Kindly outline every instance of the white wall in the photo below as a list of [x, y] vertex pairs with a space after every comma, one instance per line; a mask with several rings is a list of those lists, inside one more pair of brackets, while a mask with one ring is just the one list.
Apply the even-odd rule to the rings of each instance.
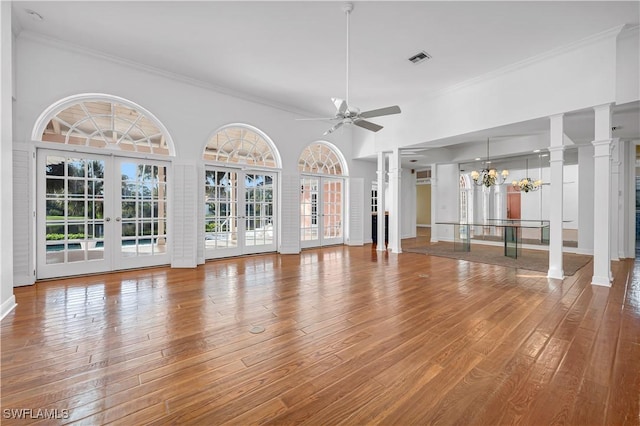
[[[351, 176], [370, 180], [376, 166], [351, 162], [351, 132], [347, 129], [336, 132], [326, 137], [321, 136], [328, 126], [324, 122], [296, 121], [296, 114], [277, 107], [220, 93], [202, 85], [180, 78], [88, 51], [50, 42], [28, 33], [21, 33], [17, 40], [17, 90], [16, 117], [13, 139], [19, 144], [29, 144], [36, 120], [46, 108], [63, 98], [84, 93], [101, 93], [118, 96], [136, 103], [156, 116], [167, 129], [175, 146], [176, 164], [199, 164], [206, 141], [219, 127], [232, 123], [244, 123], [254, 126], [267, 134], [275, 144], [282, 160], [282, 181], [292, 182], [298, 174], [298, 158], [303, 149], [309, 144], [322, 139], [333, 143], [344, 155]], [[189, 256], [174, 262], [175, 266], [193, 266], [201, 259], [196, 250], [181, 250]], [[283, 234], [280, 243], [289, 252], [299, 246], [299, 242], [284, 240], [298, 238], [297, 232]], [[192, 188], [199, 183], [182, 181], [179, 187], [173, 186], [174, 193]], [[282, 206], [288, 213], [299, 208], [298, 200], [288, 196], [290, 206]], [[174, 245], [194, 244], [192, 237], [189, 241], [177, 241], [178, 235], [174, 235]], [[199, 205], [192, 200], [184, 200], [188, 205]], [[188, 175], [188, 179], [197, 179], [198, 173]]]
[[403, 169], [401, 179], [401, 205], [402, 207], [400, 223], [401, 229], [401, 238], [412, 238], [416, 237], [416, 173], [411, 173], [411, 169]]
[[334, 143], [347, 159], [351, 158], [350, 134], [346, 132], [336, 132], [325, 139], [321, 135], [326, 129], [326, 122], [296, 121], [294, 113], [223, 94], [121, 63], [114, 62], [103, 57], [66, 49], [62, 46], [49, 44], [24, 32], [18, 38], [18, 87], [17, 120], [13, 138], [18, 141], [28, 141], [37, 118], [48, 106], [65, 97], [81, 93], [104, 93], [123, 97], [140, 105], [155, 115], [166, 127], [174, 140], [177, 157], [187, 160], [201, 160], [204, 144], [219, 127], [231, 123], [244, 123], [257, 127], [268, 135], [277, 146], [283, 159], [283, 173], [297, 173], [297, 160], [299, 155], [308, 144], [322, 138]]
[[13, 92], [12, 49], [11, 2], [0, 2], [0, 318], [2, 318], [15, 307], [15, 298], [13, 294], [13, 206], [11, 201], [13, 197], [13, 178], [12, 155], [13, 137], [12, 132], [13, 110], [12, 96]]
[[640, 30], [637, 26], [635, 29], [622, 32], [618, 38], [617, 46], [616, 65], [617, 76], [616, 77], [616, 104], [622, 104], [640, 99], [640, 81], [637, 76], [640, 75]]
[[[458, 164], [436, 164], [435, 182], [432, 174], [432, 202], [436, 205], [432, 219], [433, 222], [441, 222], [458, 221], [459, 217], [459, 168]], [[436, 225], [437, 239], [451, 241], [453, 240], [453, 227], [448, 225]], [[432, 234], [435, 230], [432, 226]]]
[[[564, 165], [563, 170], [564, 177], [563, 192], [563, 229], [579, 229], [579, 188], [578, 165]], [[524, 220], [549, 220], [549, 207], [550, 187], [548, 184], [550, 180], [550, 167], [543, 167], [541, 170], [542, 179], [545, 184], [538, 191], [521, 194], [521, 218]], [[526, 170], [514, 169], [510, 171], [510, 177], [517, 180], [525, 176]], [[540, 169], [533, 172], [528, 173], [532, 179], [537, 179], [540, 174]]]
[[377, 176], [376, 172], [377, 166], [376, 162], [372, 161], [358, 160], [354, 160], [351, 164], [351, 170], [352, 175], [363, 177], [364, 181], [363, 201], [362, 199], [364, 215], [363, 221], [364, 243], [372, 243], [371, 223], [372, 221], [370, 211], [371, 213], [371, 191], [373, 182], [376, 182]]
[[402, 106], [403, 112], [391, 127], [375, 134], [375, 144], [368, 140], [359, 140], [355, 149], [358, 155], [372, 155], [379, 146], [393, 146], [395, 141], [403, 141], [403, 145], [435, 140], [513, 123], [526, 121], [612, 102], [616, 101], [616, 37], [619, 30], [613, 30], [571, 47], [554, 51], [509, 67], [490, 75], [480, 77], [452, 88], [436, 97], [420, 100], [412, 104]]

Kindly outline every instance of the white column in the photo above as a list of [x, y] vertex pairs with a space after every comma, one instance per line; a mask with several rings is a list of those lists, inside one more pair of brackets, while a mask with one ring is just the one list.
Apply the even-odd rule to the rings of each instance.
[[378, 188], [377, 193], [378, 198], [377, 201], [378, 205], [377, 216], [377, 251], [386, 251], [384, 240], [385, 230], [385, 216], [386, 202], [385, 198], [386, 156], [384, 152], [378, 152], [377, 165], [378, 165], [377, 172], [377, 184]]
[[611, 185], [610, 216], [611, 229], [610, 230], [610, 260], [619, 261], [619, 236], [618, 229], [620, 221], [620, 192], [619, 190], [621, 181], [620, 178], [620, 163], [619, 140], [617, 139], [612, 139], [611, 148]]
[[592, 285], [611, 286], [610, 231], [610, 208], [603, 208], [603, 199], [608, 203], [611, 197], [611, 104], [594, 107], [595, 113], [595, 139], [592, 143], [594, 147], [594, 192], [595, 196], [594, 207], [594, 270], [592, 280]]
[[401, 207], [401, 158], [399, 148], [394, 148], [389, 158], [389, 183], [391, 203], [390, 202], [389, 233], [389, 244], [393, 253], [402, 253], [401, 244], [401, 216], [402, 212]]
[[620, 230], [620, 235], [624, 237], [621, 245], [625, 258], [635, 258], [635, 214], [636, 216], [635, 201], [636, 196], [635, 187], [636, 170], [635, 165], [636, 160], [635, 143], [632, 141], [622, 141], [623, 153], [623, 172], [620, 176], [624, 183], [621, 188], [623, 194], [622, 197], [623, 202], [622, 206], [623, 218]]
[[594, 212], [593, 208], [594, 204], [594, 193], [592, 185], [590, 183], [593, 178], [594, 172], [594, 149], [592, 145], [579, 146], [578, 157], [578, 179], [580, 183], [578, 189], [578, 253], [592, 255], [593, 253], [593, 226], [594, 220], [593, 216]]
[[437, 189], [438, 182], [437, 171], [437, 164], [431, 164], [431, 238], [430, 242], [438, 242], [439, 240], [438, 236], [439, 232], [439, 225], [436, 225], [437, 209], [438, 204]]
[[564, 279], [563, 262], [563, 184], [564, 150], [563, 141], [564, 137], [563, 122], [563, 114], [559, 114], [550, 117], [550, 205], [549, 213], [550, 227], [549, 252], [549, 265], [548, 278], [559, 279]]
[[[15, 297], [13, 293], [14, 279], [14, 272], [13, 263], [14, 259], [13, 242], [13, 161], [12, 106], [13, 87], [12, 74], [13, 66], [11, 16], [12, 2], [0, 1], [0, 8], [0, 143], [0, 242], [0, 293], [0, 319], [15, 307]], [[26, 193], [21, 196], [28, 196]]]

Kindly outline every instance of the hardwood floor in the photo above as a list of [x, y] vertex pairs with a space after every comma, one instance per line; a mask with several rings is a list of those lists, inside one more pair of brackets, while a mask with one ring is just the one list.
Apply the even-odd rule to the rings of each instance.
[[[7, 418], [22, 413], [30, 424], [46, 417], [39, 409], [60, 417], [52, 423], [115, 424], [334, 424], [522, 424], [623, 425], [640, 424], [640, 265], [629, 260], [612, 263], [615, 280], [611, 289], [591, 286], [592, 263], [563, 281], [549, 280], [541, 273], [408, 253], [397, 255], [372, 251], [370, 247], [337, 246], [290, 255], [271, 254], [210, 262], [195, 269], [160, 268], [44, 282], [15, 291], [18, 307], [2, 321], [1, 380], [3, 424], [21, 423]], [[254, 334], [249, 330], [259, 324], [265, 332]]]

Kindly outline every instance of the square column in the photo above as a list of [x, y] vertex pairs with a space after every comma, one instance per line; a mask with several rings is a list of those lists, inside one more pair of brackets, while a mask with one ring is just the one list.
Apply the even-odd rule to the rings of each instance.
[[[612, 279], [611, 268], [611, 253], [610, 249], [611, 239], [611, 208], [609, 208], [611, 197], [611, 104], [594, 107], [595, 113], [595, 139], [592, 143], [594, 147], [594, 183], [593, 188], [595, 196], [594, 207], [594, 270], [591, 284], [610, 287]], [[603, 206], [604, 201], [607, 205]]]
[[609, 204], [611, 209], [610, 214], [611, 229], [610, 236], [610, 247], [611, 251], [610, 256], [611, 260], [616, 261], [620, 260], [619, 241], [619, 231], [621, 208], [621, 195], [620, 188], [621, 184], [620, 173], [621, 168], [620, 153], [620, 145], [618, 139], [611, 139], [611, 200]]
[[550, 208], [549, 215], [550, 225], [549, 248], [549, 263], [548, 278], [559, 279], [564, 279], [563, 262], [563, 185], [564, 150], [563, 141], [564, 137], [563, 124], [563, 114], [558, 114], [550, 117], [550, 145], [549, 149], [550, 155]]
[[13, 75], [15, 64], [12, 63], [13, 55], [11, 20], [12, 1], [0, 1], [0, 137], [0, 198], [2, 202], [0, 209], [0, 254], [0, 320], [16, 306], [13, 290], [14, 284], [14, 251], [12, 242], [14, 237], [13, 224], [14, 224], [12, 203], [13, 197], [13, 130], [12, 123], [14, 86]]
[[437, 187], [437, 164], [433, 163], [435, 164], [431, 164], [431, 237], [430, 242], [439, 242], [438, 234], [439, 232], [439, 225], [436, 225], [436, 218], [438, 214], [437, 208], [438, 204]]
[[402, 253], [401, 244], [401, 222], [400, 218], [401, 214], [401, 158], [399, 148], [394, 148], [389, 158], [389, 179], [390, 201], [389, 234], [389, 241], [392, 253]]
[[377, 184], [378, 188], [377, 193], [377, 201], [378, 205], [377, 214], [377, 230], [378, 240], [376, 249], [379, 251], [386, 251], [385, 240], [384, 242], [385, 230], [385, 218], [386, 202], [385, 198], [386, 174], [386, 156], [384, 152], [378, 152], [377, 163]]
[[[595, 195], [591, 186], [587, 184], [579, 184], [578, 188], [579, 192], [578, 199], [578, 221], [579, 225], [578, 240], [578, 253], [582, 254], [593, 255], [593, 234], [594, 212], [593, 210]], [[578, 160], [578, 180], [582, 183], [588, 183], [593, 179], [594, 171], [594, 149], [592, 145], [584, 145], [579, 147]]]

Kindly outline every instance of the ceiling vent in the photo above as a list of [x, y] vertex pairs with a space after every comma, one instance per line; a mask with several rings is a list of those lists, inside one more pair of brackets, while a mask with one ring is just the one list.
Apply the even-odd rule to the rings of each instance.
[[432, 56], [427, 53], [428, 52], [422, 51], [418, 53], [409, 58], [409, 62], [410, 61], [415, 64], [418, 64], [424, 61], [432, 58]]

